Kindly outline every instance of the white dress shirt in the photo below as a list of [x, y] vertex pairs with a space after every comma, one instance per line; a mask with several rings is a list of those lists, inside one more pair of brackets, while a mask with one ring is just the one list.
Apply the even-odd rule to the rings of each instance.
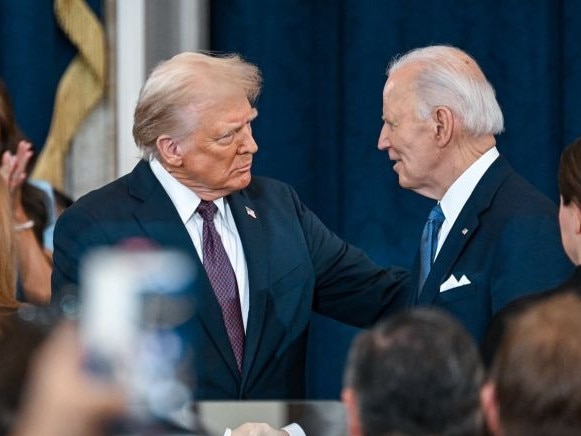
[[444, 214], [445, 219], [440, 229], [436, 254], [437, 256], [455, 222], [476, 186], [484, 174], [492, 164], [498, 157], [499, 153], [495, 146], [486, 152], [467, 169], [449, 188], [440, 201], [440, 205]]
[[[218, 209], [214, 219], [214, 223], [236, 275], [241, 305], [243, 323], [246, 331], [249, 308], [249, 290], [247, 266], [241, 240], [238, 232], [228, 202], [221, 198], [214, 201]], [[167, 172], [156, 158], [152, 158], [149, 163], [154, 174], [170, 198], [190, 236], [201, 261], [203, 261], [202, 237], [203, 233], [203, 219], [196, 211], [201, 199], [190, 189], [182, 184]]]

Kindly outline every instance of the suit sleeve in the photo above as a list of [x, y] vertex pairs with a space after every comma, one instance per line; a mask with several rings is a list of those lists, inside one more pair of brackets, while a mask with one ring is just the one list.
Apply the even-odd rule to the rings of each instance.
[[103, 245], [108, 245], [106, 236], [99, 224], [87, 211], [74, 205], [65, 211], [59, 218], [55, 227], [54, 238], [53, 269], [51, 281], [52, 287], [52, 304], [59, 304], [65, 295], [77, 295], [80, 278], [80, 270], [84, 256], [93, 248]]
[[320, 221], [316, 215], [302, 204], [293, 190], [291, 189], [311, 259], [315, 276], [315, 284], [313, 309], [321, 314], [358, 327], [367, 327], [381, 317], [408, 307], [410, 292], [409, 272], [403, 268], [395, 267], [383, 268], [372, 262], [362, 250], [347, 243], [332, 232]]

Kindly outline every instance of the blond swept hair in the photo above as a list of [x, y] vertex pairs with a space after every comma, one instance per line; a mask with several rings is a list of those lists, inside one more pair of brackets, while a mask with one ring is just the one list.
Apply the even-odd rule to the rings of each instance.
[[134, 114], [133, 136], [145, 160], [156, 153], [156, 139], [162, 135], [168, 135], [177, 139], [185, 138], [194, 131], [196, 124], [195, 109], [226, 89], [243, 89], [250, 103], [254, 103], [260, 92], [262, 80], [259, 69], [254, 65], [245, 61], [237, 54], [216, 55], [205, 53], [184, 52], [158, 64], [152, 71], [141, 90]]

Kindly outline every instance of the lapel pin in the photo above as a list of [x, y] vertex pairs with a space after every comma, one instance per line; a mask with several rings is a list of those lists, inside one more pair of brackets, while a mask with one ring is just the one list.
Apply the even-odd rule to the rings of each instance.
[[466, 235], [468, 233], [468, 229], [467, 228], [463, 228], [465, 229], [462, 229], [461, 233], [464, 235]]
[[255, 219], [257, 218], [255, 211], [246, 206], [245, 205], [246, 212], [249, 216]]

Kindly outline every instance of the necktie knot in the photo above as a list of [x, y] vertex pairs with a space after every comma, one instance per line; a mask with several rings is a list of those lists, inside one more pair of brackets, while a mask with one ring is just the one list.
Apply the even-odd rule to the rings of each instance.
[[441, 208], [440, 204], [438, 202], [430, 212], [429, 217], [428, 215], [428, 220], [434, 221], [435, 223], [439, 223], [440, 226], [444, 221], [445, 217]]
[[216, 212], [218, 208], [214, 202], [203, 200], [202, 199], [196, 210], [200, 215], [204, 221], [213, 221]]

